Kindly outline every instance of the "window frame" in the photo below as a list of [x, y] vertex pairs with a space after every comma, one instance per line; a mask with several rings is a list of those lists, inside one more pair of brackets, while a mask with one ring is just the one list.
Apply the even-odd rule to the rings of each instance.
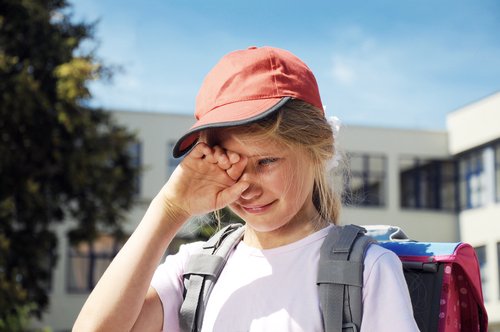
[[495, 197], [494, 201], [498, 203], [499, 201], [500, 203], [500, 141], [495, 142], [492, 146], [494, 153], [494, 174], [493, 179], [494, 177], [494, 191]]
[[[380, 208], [385, 208], [387, 205], [387, 195], [388, 163], [388, 159], [386, 155], [381, 153], [355, 152], [351, 152], [347, 154], [349, 170], [346, 175], [345, 182], [345, 192], [342, 201], [349, 206]], [[370, 184], [372, 179], [375, 179], [374, 183], [380, 183], [380, 188], [378, 193], [376, 193], [377, 198], [376, 202], [372, 202], [370, 198], [372, 194], [369, 189], [372, 185]], [[357, 190], [362, 192], [363, 197], [356, 197], [352, 189], [351, 184], [353, 179], [361, 179], [362, 186]], [[376, 159], [382, 162], [382, 167], [381, 171], [376, 171], [370, 168], [370, 164]], [[356, 170], [352, 168], [352, 158], [361, 158], [361, 170]]]
[[[487, 273], [488, 265], [488, 258], [487, 247], [484, 243], [483, 245], [474, 246], [473, 248], [475, 252], [478, 262], [480, 273], [480, 278], [482, 286], [483, 297], [485, 302], [487, 302], [491, 300], [488, 295], [488, 284], [489, 282]], [[484, 259], [484, 261], [481, 260], [482, 256]]]
[[[484, 146], [462, 153], [456, 157], [458, 166], [457, 183], [458, 190], [460, 191], [459, 195], [459, 209], [462, 211], [472, 209], [479, 208], [485, 205], [484, 198], [486, 187], [481, 183], [482, 179], [485, 175], [484, 154], [485, 148], [488, 146]], [[472, 179], [478, 178], [477, 188], [472, 188]], [[477, 203], [472, 202], [475, 194], [479, 198]], [[462, 165], [464, 165], [465, 170], [462, 170]], [[461, 190], [466, 190], [463, 194]], [[465, 202], [461, 202], [464, 198]]]
[[[108, 234], [102, 234], [99, 238], [105, 236], [111, 236], [113, 243], [112, 250], [105, 252], [95, 252], [95, 242], [82, 241], [76, 244], [69, 244], [67, 252], [66, 277], [66, 292], [72, 294], [87, 294], [91, 292], [103, 274], [96, 276], [95, 272], [96, 270], [96, 264], [101, 260], [107, 260], [108, 262], [105, 269], [103, 269], [103, 273], [117, 254], [125, 242], [125, 239], [120, 239]], [[86, 271], [84, 286], [80, 287], [75, 286], [74, 277], [72, 277], [73, 261], [74, 258], [89, 259], [88, 266], [83, 267], [88, 271]], [[75, 248], [82, 244], [86, 244], [89, 249], [88, 253], [79, 253]]]
[[[457, 162], [453, 159], [402, 155], [398, 158], [400, 209], [408, 209], [456, 212], [458, 209], [457, 180]], [[446, 189], [451, 188], [452, 195], [450, 196], [451, 200], [447, 200]], [[403, 170], [403, 166], [410, 166]], [[451, 170], [451, 175], [447, 172]]]

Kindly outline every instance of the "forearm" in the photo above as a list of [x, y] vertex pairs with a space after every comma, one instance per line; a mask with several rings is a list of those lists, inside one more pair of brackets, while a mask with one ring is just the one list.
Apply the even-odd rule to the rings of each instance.
[[[228, 158], [221, 148], [212, 148], [202, 142], [196, 146], [183, 160], [170, 177], [168, 181], [151, 204], [139, 225], [125, 245], [110, 265], [87, 300], [75, 323], [74, 331], [130, 331], [141, 312], [155, 270], [168, 245], [181, 227], [191, 215], [199, 215], [222, 208], [237, 199], [250, 184], [238, 180], [247, 163], [247, 159], [233, 153]], [[156, 325], [150, 328], [156, 330]], [[225, 169], [218, 165], [225, 165]]]
[[140, 224], [110, 265], [88, 298], [75, 323], [73, 331], [130, 331], [140, 312], [154, 272], [168, 245], [188, 217], [184, 212], [170, 205], [160, 197], [156, 197], [152, 202]]

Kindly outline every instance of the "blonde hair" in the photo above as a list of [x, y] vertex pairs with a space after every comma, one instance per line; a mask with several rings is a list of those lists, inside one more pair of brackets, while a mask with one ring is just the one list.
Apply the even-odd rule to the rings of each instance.
[[[325, 117], [323, 111], [305, 102], [296, 99], [289, 101], [279, 110], [268, 117], [247, 125], [238, 126], [238, 133], [247, 134], [257, 139], [274, 139], [291, 148], [300, 148], [309, 155], [310, 160], [313, 164], [314, 176], [313, 203], [323, 219], [338, 225], [341, 208], [341, 197], [343, 186], [341, 182], [335, 184], [336, 175], [328, 170], [328, 164], [336, 152], [332, 128]], [[217, 133], [217, 128], [205, 133], [207, 138]], [[340, 166], [335, 171], [341, 172]]]

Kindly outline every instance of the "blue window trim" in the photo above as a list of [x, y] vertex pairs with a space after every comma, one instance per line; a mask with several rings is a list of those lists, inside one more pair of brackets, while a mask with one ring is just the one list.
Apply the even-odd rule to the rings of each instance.
[[[464, 173], [458, 172], [457, 186], [460, 189], [458, 202], [460, 202], [459, 206], [460, 210], [464, 210], [476, 208], [484, 206], [484, 202], [480, 201], [478, 205], [472, 206], [470, 180], [472, 176], [481, 176], [481, 173], [485, 171], [484, 158], [483, 154], [486, 149], [492, 149], [494, 154], [493, 175], [491, 178], [493, 183], [480, 184], [479, 192], [481, 196], [485, 190], [492, 190], [494, 197], [492, 198], [494, 202], [500, 202], [500, 188], [497, 187], [498, 178], [500, 170], [500, 161], [498, 155], [500, 152], [500, 139], [486, 143], [475, 148], [461, 153], [455, 156], [459, 169], [461, 163], [464, 163], [466, 167]], [[480, 160], [479, 165], [472, 165], [472, 160], [476, 157]], [[465, 182], [465, 193], [461, 192], [463, 182]], [[461, 202], [462, 199], [466, 199], [464, 203]], [[492, 188], [488, 186], [494, 186]]]
[[[473, 151], [467, 156], [466, 163], [466, 172], [465, 176], [466, 184], [466, 205], [467, 209], [477, 208], [482, 206], [484, 202], [479, 202], [475, 207], [472, 203], [472, 198], [471, 177], [480, 177], [484, 171], [483, 158], [482, 153], [483, 149], [480, 150]], [[480, 182], [478, 189], [475, 190], [477, 194], [481, 195], [485, 189]], [[478, 164], [476, 165], [471, 164], [475, 161]]]

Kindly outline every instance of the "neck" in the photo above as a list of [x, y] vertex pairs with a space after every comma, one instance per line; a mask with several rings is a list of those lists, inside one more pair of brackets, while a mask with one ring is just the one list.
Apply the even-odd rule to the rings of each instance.
[[324, 220], [316, 211], [315, 215], [309, 218], [295, 218], [281, 227], [275, 230], [263, 232], [260, 232], [251, 228], [247, 223], [243, 241], [250, 246], [261, 249], [271, 249], [295, 242], [329, 225], [328, 221]]

